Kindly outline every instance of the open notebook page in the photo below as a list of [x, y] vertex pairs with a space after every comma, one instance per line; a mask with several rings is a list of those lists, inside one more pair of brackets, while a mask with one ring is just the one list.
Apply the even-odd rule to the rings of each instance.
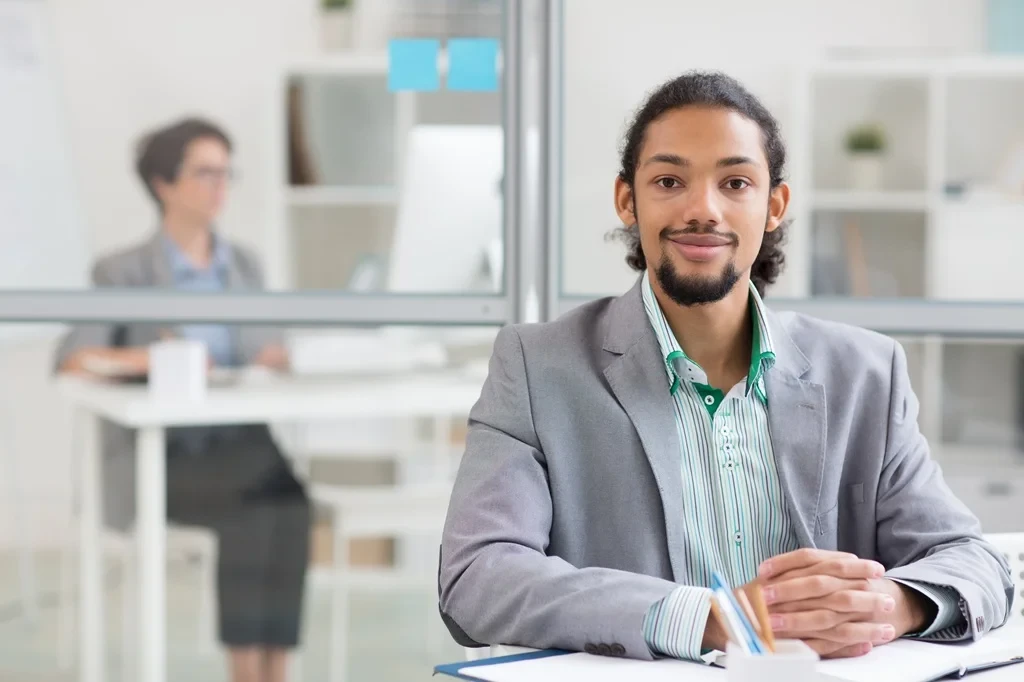
[[[1018, 655], [1024, 655], [1024, 630], [1004, 628], [988, 634], [976, 643], [940, 644], [908, 640], [902, 640], [878, 647], [869, 654], [858, 658], [822, 661], [819, 665], [820, 672], [834, 679], [849, 682], [913, 682], [933, 679], [938, 675], [957, 669], [963, 666], [970, 667], [994, 661], [1003, 661]], [[1023, 665], [1020, 679], [1024, 679]]]
[[626, 679], [638, 682], [725, 682], [726, 675], [724, 670], [697, 663], [665, 659], [653, 661], [641, 661], [577, 653], [536, 659], [467, 668], [460, 672], [466, 676], [489, 682], [563, 682], [569, 680], [584, 680], [588, 682], [621, 682]]

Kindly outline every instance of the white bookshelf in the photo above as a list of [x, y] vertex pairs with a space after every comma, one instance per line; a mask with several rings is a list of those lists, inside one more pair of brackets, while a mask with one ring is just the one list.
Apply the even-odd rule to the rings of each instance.
[[[405, 146], [409, 131], [418, 123], [441, 124], [500, 123], [501, 117], [500, 93], [426, 92], [390, 92], [388, 88], [388, 53], [351, 51], [311, 57], [289, 63], [278, 76], [271, 125], [275, 147], [271, 188], [277, 213], [268, 242], [273, 259], [268, 263], [269, 278], [276, 289], [318, 288], [346, 289], [354, 272], [369, 262], [385, 263], [389, 255], [405, 160]], [[315, 184], [291, 185], [289, 175], [288, 95], [291, 84], [301, 84], [304, 128], [307, 134], [307, 150], [319, 176]], [[447, 69], [447, 55], [441, 49], [438, 66], [443, 79]]]
[[812, 192], [810, 204], [813, 210], [824, 211], [864, 212], [883, 211], [927, 211], [929, 203], [935, 199], [929, 193], [922, 191], [863, 191], [824, 190]]
[[[923, 229], [918, 251], [924, 256], [924, 272], [920, 287], [925, 297], [939, 299], [1002, 298], [1007, 282], [995, 282], [987, 291], [975, 274], [951, 267], [950, 256], [965, 253], [982, 229], [993, 229], [998, 237], [1009, 239], [1007, 252], [1024, 250], [1024, 230], [1012, 231], [1024, 222], [1024, 193], [1014, 198], [982, 184], [995, 185], [997, 172], [1016, 144], [1024, 144], [1024, 126], [1018, 112], [1024, 109], [1024, 58], [980, 56], [926, 59], [835, 60], [816, 63], [799, 74], [793, 100], [793, 124], [789, 135], [794, 152], [793, 167], [799, 167], [797, 225], [790, 239], [801, 275], [789, 283], [792, 296], [814, 295], [813, 273], [816, 231], [830, 214], [857, 221], [861, 225], [896, 223], [891, 214], [917, 214]], [[889, 138], [881, 186], [867, 191], [853, 189], [846, 180], [847, 160], [842, 145], [844, 133], [858, 122], [879, 121]], [[977, 191], [960, 196], [946, 191], [951, 182], [973, 185]], [[973, 211], [983, 223], [973, 235], [960, 224]], [[866, 265], [871, 268], [871, 245], [867, 245]], [[1020, 279], [1018, 292], [1024, 291], [1024, 278]], [[962, 288], [969, 296], [955, 295]]]
[[[784, 294], [794, 296], [921, 297], [938, 301], [1024, 300], [1024, 268], [1019, 267], [1019, 254], [1024, 252], [1024, 182], [1016, 196], [999, 189], [999, 171], [1024, 134], [1024, 58], [979, 56], [947, 58], [836, 60], [813, 63], [797, 75], [787, 125], [795, 203], [788, 253], [792, 271]], [[1017, 352], [1023, 340], [987, 340], [983, 343], [935, 336], [906, 340], [915, 384], [922, 404], [921, 425], [934, 448], [948, 454], [951, 463], [1002, 448], [1012, 460], [1016, 444], [983, 442], [978, 433], [1005, 440], [1007, 433], [985, 432], [985, 416], [993, 414], [990, 424], [1015, 425], [1017, 416], [1005, 402], [1019, 400]], [[887, 132], [888, 144], [881, 185], [868, 190], [852, 188], [843, 141], [848, 128], [862, 122], [879, 122]], [[952, 413], [964, 409], [960, 432], [950, 424], [950, 402], [959, 400]], [[977, 365], [976, 376], [957, 370], [957, 363]], [[829, 289], [831, 277], [845, 282], [847, 288]]]

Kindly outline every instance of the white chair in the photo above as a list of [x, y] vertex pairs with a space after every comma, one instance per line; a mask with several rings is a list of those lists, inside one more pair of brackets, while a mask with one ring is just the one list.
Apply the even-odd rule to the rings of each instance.
[[1009, 564], [1011, 575], [1015, 588], [1015, 598], [1007, 625], [1024, 628], [1024, 533], [1000, 533], [986, 535], [985, 539], [1001, 551]]
[[[200, 577], [197, 611], [197, 649], [205, 653], [214, 653], [217, 647], [216, 609], [215, 605], [217, 546], [216, 535], [205, 528], [170, 524], [167, 531], [167, 558], [169, 563], [185, 561], [195, 564]], [[133, 658], [131, 654], [134, 650], [135, 582], [135, 533], [103, 529], [104, 554], [116, 557], [120, 561], [122, 593], [122, 680], [131, 680], [135, 674]], [[57, 641], [59, 666], [65, 670], [71, 667], [77, 602], [72, 601], [62, 607], [58, 623]], [[70, 595], [74, 593], [75, 563], [69, 546], [61, 557], [60, 572], [61, 595]]]
[[314, 501], [331, 509], [333, 513], [333, 561], [329, 584], [331, 592], [331, 612], [329, 682], [343, 682], [346, 676], [348, 661], [348, 597], [352, 590], [386, 590], [417, 588], [424, 590], [429, 598], [427, 605], [427, 627], [428, 647], [437, 649], [436, 571], [412, 571], [400, 567], [392, 569], [354, 569], [349, 564], [348, 548], [350, 540], [362, 538], [399, 537], [419, 536], [434, 539], [439, 543], [450, 494], [450, 485], [443, 483], [429, 483], [419, 485], [353, 486], [312, 485], [311, 496]]

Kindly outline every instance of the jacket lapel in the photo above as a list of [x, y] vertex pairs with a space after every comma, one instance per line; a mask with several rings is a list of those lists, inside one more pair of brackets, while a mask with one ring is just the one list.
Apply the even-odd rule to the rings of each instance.
[[685, 580], [683, 539], [684, 535], [680, 450], [671, 395], [657, 340], [644, 311], [639, 283], [628, 293], [612, 302], [609, 312], [608, 329], [603, 349], [618, 356], [606, 367], [604, 374], [612, 391], [636, 429], [657, 484], [664, 516], [669, 558], [675, 580]]
[[162, 240], [162, 231], [158, 229], [144, 245], [142, 253], [148, 278], [148, 285], [157, 288], [170, 288], [174, 286], [174, 280], [169, 261]]
[[815, 520], [820, 512], [820, 493], [824, 474], [827, 423], [825, 391], [822, 385], [808, 381], [802, 378], [810, 367], [809, 361], [795, 344], [778, 317], [769, 311], [767, 315], [776, 349], [776, 364], [765, 376], [768, 399], [768, 418], [775, 460], [794, 529], [801, 547], [814, 547]]

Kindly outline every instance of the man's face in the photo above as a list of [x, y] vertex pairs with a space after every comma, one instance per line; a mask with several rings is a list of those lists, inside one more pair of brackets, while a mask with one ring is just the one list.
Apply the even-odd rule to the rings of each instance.
[[176, 180], [172, 184], [157, 180], [156, 188], [165, 210], [188, 215], [198, 220], [213, 222], [220, 213], [225, 203], [230, 173], [230, 154], [224, 144], [215, 138], [201, 138], [193, 141], [188, 145]]
[[731, 110], [690, 106], [668, 112], [648, 126], [638, 160], [635, 181], [632, 189], [620, 179], [616, 182], [616, 202], [619, 215], [626, 225], [638, 224], [643, 252], [663, 291], [682, 306], [710, 303], [724, 298], [751, 267], [759, 251], [765, 231], [778, 228], [788, 202], [788, 188], [784, 185], [771, 192], [769, 171], [760, 127], [753, 121]]

